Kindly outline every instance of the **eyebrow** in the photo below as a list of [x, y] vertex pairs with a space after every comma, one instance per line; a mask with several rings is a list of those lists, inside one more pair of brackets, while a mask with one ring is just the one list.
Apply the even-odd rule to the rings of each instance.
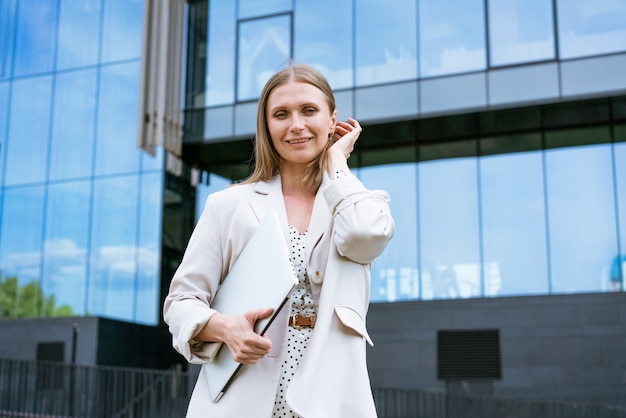
[[[300, 108], [311, 107], [319, 108], [321, 106], [312, 102], [307, 102], [302, 104], [298, 104], [296, 107]], [[274, 107], [269, 107], [267, 108], [268, 110], [273, 112], [278, 110], [282, 110], [292, 106], [279, 105]]]

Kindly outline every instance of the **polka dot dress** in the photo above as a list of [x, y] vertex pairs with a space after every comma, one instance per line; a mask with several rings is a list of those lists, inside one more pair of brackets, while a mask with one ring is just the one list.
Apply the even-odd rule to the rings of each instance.
[[[273, 417], [281, 417], [296, 418], [300, 416], [291, 411], [285, 400], [286, 390], [299, 364], [310, 339], [313, 328], [306, 327], [299, 330], [289, 325], [286, 343], [286, 348], [283, 362], [281, 366], [281, 374], [274, 404]], [[305, 315], [315, 315], [315, 307], [309, 284], [306, 278], [305, 253], [305, 244], [306, 231], [303, 235], [295, 228], [290, 225], [290, 239], [291, 257], [299, 282], [291, 296], [291, 310], [290, 315], [298, 314]]]

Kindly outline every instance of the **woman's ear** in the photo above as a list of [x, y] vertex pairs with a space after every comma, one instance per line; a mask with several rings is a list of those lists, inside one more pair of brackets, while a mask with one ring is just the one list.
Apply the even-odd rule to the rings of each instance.
[[337, 110], [335, 109], [332, 114], [330, 124], [330, 129], [329, 134], [332, 138], [332, 135], [334, 135], [335, 129], [337, 122]]

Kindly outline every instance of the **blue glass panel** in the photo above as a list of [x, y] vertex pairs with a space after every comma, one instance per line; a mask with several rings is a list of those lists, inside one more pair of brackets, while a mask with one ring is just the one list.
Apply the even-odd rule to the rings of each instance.
[[20, 187], [4, 189], [4, 198], [2, 210], [2, 222], [0, 230], [0, 270], [3, 277], [16, 277], [21, 285], [33, 282], [39, 282], [41, 278], [41, 263], [44, 195], [45, 191], [41, 185], [32, 187]]
[[484, 157], [480, 161], [481, 206], [484, 270], [485, 296], [517, 295], [545, 293], [549, 292], [544, 192], [543, 163], [541, 151]]
[[354, 86], [353, 73], [353, 15], [352, 0], [321, 0], [313, 2], [306, 0], [296, 0], [294, 11], [294, 57], [297, 62], [312, 65], [319, 69], [328, 80], [333, 89], [350, 88]]
[[561, 62], [559, 67], [560, 75], [560, 87], [561, 95], [565, 97], [569, 96], [600, 95], [610, 96], [612, 91], [618, 93], [624, 91], [624, 86], [626, 86], [626, 54], [620, 54], [618, 55], [609, 55]]
[[552, 0], [489, 0], [489, 25], [490, 65], [506, 65], [555, 58]]
[[102, 53], [101, 62], [107, 62], [131, 59], [137, 59], [141, 56], [143, 15], [143, 0], [104, 0], [104, 12], [102, 36]]
[[291, 54], [291, 15], [283, 15], [269, 18], [239, 23], [238, 54], [237, 100], [248, 100], [257, 98], [265, 83], [273, 73], [288, 64]]
[[99, 41], [101, 14], [101, 0], [61, 0], [60, 5], [57, 62], [57, 69], [63, 69], [82, 66], [93, 65], [97, 63], [99, 54]]
[[356, 3], [356, 32], [355, 36], [356, 48], [356, 85], [366, 85], [412, 79], [417, 78], [417, 27], [416, 0], [397, 0], [390, 2], [378, 2]]
[[50, 159], [50, 171], [49, 176], [51, 180], [68, 179], [88, 176], [92, 173], [96, 107], [96, 69], [84, 71], [61, 73], [56, 78]]
[[163, 169], [165, 164], [164, 154], [165, 154], [164, 150], [162, 146], [155, 147], [155, 155], [153, 156], [145, 152], [141, 153], [141, 160], [142, 158], [141, 167], [142, 171], [150, 171], [157, 170], [159, 171]]
[[71, 314], [82, 315], [86, 313], [86, 294], [88, 229], [90, 209], [91, 185], [90, 181], [80, 181], [51, 184], [48, 189], [43, 265], [42, 289], [46, 295], [54, 295], [57, 305], [71, 307]]
[[514, 67], [495, 70], [490, 71], [488, 75], [488, 84], [489, 104], [496, 105], [507, 103], [526, 102], [556, 98], [560, 96], [560, 89], [559, 66], [556, 62], [550, 63]]
[[254, 0], [238, 0], [238, 15], [239, 19], [249, 18], [266, 15], [275, 14], [283, 12], [291, 11], [292, 4], [292, 0], [266, 0], [262, 1]]
[[418, 280], [417, 245], [417, 194], [416, 175], [417, 165], [412, 163], [363, 168], [359, 170], [359, 176], [368, 189], [380, 189], [390, 193], [390, 208], [396, 224], [396, 232], [383, 254], [378, 257], [372, 265], [372, 275], [371, 300], [389, 302], [400, 300], [414, 300], [420, 298], [420, 288]]
[[4, 178], [4, 169], [6, 149], [6, 138], [8, 126], [9, 108], [9, 98], [10, 86], [8, 82], [0, 82], [0, 188], [3, 184]]
[[6, 148], [6, 172], [5, 183], [9, 185], [30, 183], [43, 181], [46, 175], [47, 161], [47, 151], [49, 142], [51, 93], [51, 77], [45, 76], [14, 81], [12, 89], [9, 132]]
[[550, 240], [549, 252], [551, 269], [552, 289], [554, 293], [566, 293], [599, 291], [606, 290], [608, 274], [613, 257], [617, 254], [616, 220], [611, 149], [611, 144], [557, 149], [546, 151], [546, 168], [549, 236]]
[[125, 176], [95, 180], [94, 186], [92, 233], [90, 253], [87, 312], [92, 315], [100, 315], [125, 320], [133, 320], [135, 311], [137, 263], [138, 259], [137, 236], [139, 228], [138, 212], [139, 196], [139, 175], [135, 176]]
[[557, 9], [559, 37], [559, 57], [565, 59], [592, 55], [626, 51], [626, 2], [609, 0], [557, 0]]
[[437, 1], [419, 1], [420, 55], [420, 76], [425, 77], [486, 69], [485, 26], [484, 0], [439, 0]]
[[11, 69], [13, 60], [15, 33], [15, 28], [17, 7], [17, 0], [5, 0], [0, 2], [0, 79], [11, 77]]
[[232, 104], [235, 99], [235, 66], [236, 36], [235, 2], [231, 0], [217, 0], [210, 2], [208, 37], [205, 105]]
[[162, 218], [163, 172], [146, 174], [141, 176], [141, 185], [139, 225], [139, 239], [137, 253], [137, 269], [135, 311], [133, 321], [153, 325], [158, 324], [159, 320], [160, 275], [161, 243], [160, 237], [162, 228]]
[[624, 289], [626, 273], [626, 125], [621, 125], [615, 128], [615, 133], [618, 140], [623, 141], [614, 145], [615, 170], [618, 218], [619, 222], [618, 229], [619, 256], [616, 254], [611, 265], [610, 275], [609, 277], [611, 290], [617, 290]]
[[208, 174], [209, 177], [207, 183], [200, 183], [197, 188], [196, 195], [196, 204], [195, 211], [196, 217], [195, 222], [197, 222], [204, 208], [206, 200], [209, 194], [222, 190], [230, 186], [232, 183], [229, 179], [213, 174]]
[[52, 71], [53, 67], [55, 51], [55, 44], [57, 32], [57, 21], [58, 17], [57, 2], [45, 0], [19, 1], [13, 75], [20, 76]]
[[418, 113], [418, 84], [416, 80], [411, 82], [396, 83], [357, 89], [354, 93], [354, 101], [356, 110], [356, 114], [351, 114], [350, 117], [356, 116], [357, 119], [383, 120], [386, 118], [416, 117]]
[[95, 169], [97, 175], [106, 174], [138, 172], [141, 152], [137, 147], [137, 124], [139, 80], [139, 63], [124, 64], [102, 67], [99, 93], [96, 150], [96, 164]]
[[421, 286], [421, 299], [470, 297], [483, 295], [479, 246], [478, 190], [477, 179], [477, 162], [475, 158], [439, 160], [422, 163], [418, 166], [419, 192], [419, 223]]

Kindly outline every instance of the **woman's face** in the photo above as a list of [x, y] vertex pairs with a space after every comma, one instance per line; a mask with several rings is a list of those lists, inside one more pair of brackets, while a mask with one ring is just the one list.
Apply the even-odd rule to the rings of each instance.
[[266, 112], [266, 119], [272, 143], [283, 161], [283, 165], [306, 165], [317, 157], [323, 150], [327, 143], [336, 123], [336, 111], [329, 109], [326, 97], [322, 91], [311, 84], [293, 81], [274, 89], [268, 98]]

